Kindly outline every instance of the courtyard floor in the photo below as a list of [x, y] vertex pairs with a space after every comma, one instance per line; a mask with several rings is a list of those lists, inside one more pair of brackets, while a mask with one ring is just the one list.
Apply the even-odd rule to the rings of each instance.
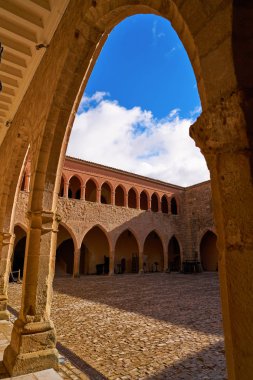
[[[225, 361], [218, 278], [217, 273], [206, 273], [189, 275], [177, 274], [154, 274], [140, 275], [86, 276], [75, 279], [68, 277], [56, 278], [54, 282], [54, 296], [52, 308], [52, 316], [57, 332], [58, 348], [62, 356], [60, 373], [64, 379], [121, 380], [189, 380], [221, 380], [226, 379]], [[9, 289], [9, 297], [10, 309], [14, 312], [20, 309], [21, 285], [12, 282]]]

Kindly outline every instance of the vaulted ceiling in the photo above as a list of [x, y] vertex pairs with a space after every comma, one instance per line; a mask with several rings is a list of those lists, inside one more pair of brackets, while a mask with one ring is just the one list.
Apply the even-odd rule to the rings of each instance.
[[0, 0], [0, 40], [3, 50], [1, 55], [0, 72], [0, 80], [2, 84], [2, 89], [0, 93], [0, 145], [25, 93], [53, 35], [70, 0]]

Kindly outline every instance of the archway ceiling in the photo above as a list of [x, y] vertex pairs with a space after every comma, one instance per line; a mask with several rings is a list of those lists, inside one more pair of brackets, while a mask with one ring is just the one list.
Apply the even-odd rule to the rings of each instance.
[[13, 118], [31, 81], [42, 58], [46, 50], [44, 47], [38, 48], [40, 44], [47, 46], [50, 42], [55, 31], [70, 0], [0, 0], [0, 41], [4, 50], [3, 51], [0, 66], [0, 79], [2, 83], [2, 90], [0, 93], [0, 144], [1, 144], [7, 131], [9, 124]]

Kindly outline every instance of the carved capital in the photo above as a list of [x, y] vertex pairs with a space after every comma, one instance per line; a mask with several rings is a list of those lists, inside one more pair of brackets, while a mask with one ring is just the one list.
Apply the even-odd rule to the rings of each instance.
[[225, 153], [243, 151], [248, 151], [249, 146], [246, 129], [246, 121], [242, 106], [244, 98], [242, 93], [238, 91], [225, 99], [222, 98], [219, 103], [203, 112], [194, 124], [190, 128], [190, 136], [194, 139], [196, 144], [201, 150], [204, 155], [208, 154], [221, 152]]
[[31, 228], [35, 228], [41, 229], [42, 233], [43, 234], [51, 231], [54, 232], [58, 232], [58, 225], [61, 219], [60, 215], [57, 214], [51, 211], [39, 210], [41, 211], [28, 211], [27, 213], [27, 217], [30, 221]]
[[3, 232], [0, 232], [0, 244], [3, 246], [9, 245], [14, 243], [15, 238], [15, 234], [13, 234], [5, 232], [1, 231]]

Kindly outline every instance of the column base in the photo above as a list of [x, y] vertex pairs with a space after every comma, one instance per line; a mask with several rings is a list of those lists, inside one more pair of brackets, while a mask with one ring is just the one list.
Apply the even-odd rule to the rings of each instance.
[[55, 335], [55, 331], [52, 322], [35, 322], [24, 324], [21, 320], [17, 320], [14, 325], [12, 333], [10, 345], [4, 350], [3, 362], [7, 370], [11, 376], [16, 376], [39, 371], [51, 368], [58, 370], [59, 365], [58, 360], [58, 352], [55, 346], [56, 342]]
[[10, 317], [10, 314], [8, 310], [1, 310], [0, 313], [0, 321], [2, 320], [9, 321]]
[[139, 275], [143, 275], [145, 273], [143, 269], [140, 269], [138, 273]]

